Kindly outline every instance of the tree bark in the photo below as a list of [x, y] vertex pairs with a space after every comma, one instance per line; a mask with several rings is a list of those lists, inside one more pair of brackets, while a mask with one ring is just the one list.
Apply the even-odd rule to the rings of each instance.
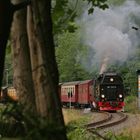
[[10, 0], [1, 0], [0, 3], [0, 89], [1, 87], [3, 76], [4, 65], [5, 55], [6, 46], [10, 31], [11, 24], [13, 15], [12, 4], [11, 5]]
[[[39, 0], [34, 0], [33, 2], [32, 0], [32, 5], [28, 10], [28, 33], [30, 49], [31, 57], [32, 68], [33, 74], [33, 78], [35, 90], [36, 102], [37, 110], [39, 114], [41, 117], [45, 117], [47, 118], [46, 123], [47, 123], [49, 127], [50, 125], [55, 126], [55, 130], [54, 130], [52, 135], [48, 137], [51, 140], [66, 140], [66, 134], [64, 124], [59, 96], [58, 91], [58, 71], [56, 62], [55, 57], [55, 51], [53, 38], [52, 29], [51, 8], [51, 0], [43, 0], [37, 1]], [[49, 129], [53, 129], [53, 126], [52, 128]]]
[[28, 5], [30, 2], [31, 1], [27, 0], [22, 3], [15, 5], [12, 4], [10, 0], [0, 0], [0, 90], [1, 88], [1, 87], [3, 76], [4, 67], [5, 55], [6, 46], [10, 31], [12, 21], [13, 17], [13, 13], [17, 10], [18, 10]]
[[[19, 101], [23, 104], [25, 108], [24, 109], [28, 111], [29, 110], [33, 112], [36, 112], [35, 97], [34, 92], [34, 88], [33, 84], [32, 75], [31, 65], [29, 48], [28, 41], [26, 23], [27, 12], [27, 8], [15, 12], [13, 21], [11, 38], [12, 44], [12, 48], [14, 73], [13, 77], [14, 87], [16, 88], [17, 94], [19, 97]], [[15, 0], [12, 2], [17, 3], [21, 2], [21, 0]]]

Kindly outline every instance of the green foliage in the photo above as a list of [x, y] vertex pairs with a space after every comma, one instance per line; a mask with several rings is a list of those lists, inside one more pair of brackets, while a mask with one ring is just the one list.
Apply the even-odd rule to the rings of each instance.
[[119, 6], [123, 4], [126, 0], [109, 0], [106, 2], [115, 6]]
[[135, 114], [133, 113], [140, 113], [140, 111], [138, 107], [138, 100], [136, 96], [130, 95], [132, 96], [127, 96], [125, 99], [125, 106], [124, 110], [127, 112]]
[[60, 75], [60, 81], [68, 81], [81, 80], [86, 79], [90, 77], [90, 74], [82, 68], [81, 64], [80, 63], [78, 58], [78, 54], [84, 53], [82, 54], [84, 54], [86, 50], [84, 48], [80, 43], [80, 36], [78, 32], [74, 33], [64, 32], [63, 34], [58, 37], [58, 47], [56, 49], [56, 56], [58, 64], [59, 71]]
[[12, 103], [14, 104], [9, 103], [11, 104], [6, 104], [1, 106], [0, 111], [1, 116], [0, 117], [0, 133], [2, 137], [14, 137], [21, 136], [25, 133], [24, 132], [22, 121], [20, 121], [21, 114], [20, 116], [19, 112], [19, 108], [18, 107], [18, 111], [15, 103]]
[[7, 137], [11, 138], [16, 137], [20, 137], [20, 140], [45, 140], [52, 139], [55, 134], [56, 138], [58, 134], [59, 137], [65, 130], [60, 126], [57, 127], [55, 123], [50, 121], [45, 118], [39, 116], [31, 112], [27, 111], [24, 110], [24, 106], [18, 103], [19, 104], [13, 104], [9, 103], [11, 104], [6, 104], [1, 107], [0, 114], [1, 112], [0, 121], [0, 133], [2, 137]]
[[72, 22], [73, 22], [76, 16], [76, 10], [75, 12], [76, 7], [75, 9], [71, 9], [71, 7], [69, 7], [69, 3], [68, 0], [54, 0], [53, 3], [53, 11], [52, 9], [53, 15], [52, 14], [53, 19], [54, 33], [57, 34], [58, 34], [63, 31], [67, 30], [71, 32], [74, 32], [76, 28], [74, 24], [69, 24]]
[[140, 4], [140, 1], [138, 0], [135, 1], [139, 4]]
[[[88, 11], [89, 14], [93, 13], [94, 9], [94, 7], [98, 7], [104, 10], [107, 8], [109, 8], [107, 4], [105, 2], [108, 0], [87, 0], [89, 4], [91, 4], [91, 6]], [[86, 0], [82, 0], [85, 1], [86, 1]]]
[[12, 61], [11, 46], [10, 47], [11, 43], [12, 42], [8, 41], [6, 51], [5, 65], [4, 74], [3, 81], [3, 85], [1, 86], [7, 86], [7, 84], [10, 85], [12, 84], [13, 78], [13, 70]]
[[74, 131], [68, 132], [68, 134], [67, 135], [69, 140], [92, 140], [96, 139], [97, 140], [97, 137], [94, 135], [90, 133], [84, 128], [81, 128], [80, 127], [76, 128]]
[[67, 126], [67, 134], [68, 140], [90, 140], [97, 139], [97, 137], [93, 134], [86, 130], [86, 127], [84, 127], [84, 123], [85, 124], [87, 123], [87, 119], [86, 122], [84, 118], [82, 118], [77, 121], [71, 121]]
[[125, 99], [126, 104], [131, 104], [132, 102], [136, 102], [137, 97], [132, 95], [131, 96], [127, 96]]
[[124, 82], [127, 87], [130, 87], [131, 93], [131, 94], [136, 95], [137, 93], [137, 76], [136, 71], [139, 67], [140, 69], [140, 65], [139, 61], [134, 60], [132, 61], [131, 59], [130, 61], [126, 63], [126, 67], [127, 71], [124, 76], [126, 76], [124, 78]]
[[99, 140], [103, 139], [112, 140], [132, 140], [132, 136], [131, 134], [129, 135], [122, 134], [116, 135], [110, 131], [108, 132], [107, 133], [105, 136], [100, 135], [98, 132], [99, 131], [94, 130], [89, 132], [89, 131], [86, 130], [86, 128], [79, 125], [78, 126], [79, 122], [79, 119], [78, 121], [72, 122], [69, 123], [67, 127], [68, 128], [67, 131], [67, 135], [69, 140]]
[[[54, 32], [55, 34], [59, 34], [63, 31], [69, 30], [67, 31], [72, 32], [74, 32], [77, 28], [74, 24], [70, 24], [70, 23], [74, 23], [75, 18], [77, 17], [78, 10], [79, 6], [78, 8], [79, 3], [82, 3], [82, 0], [80, 1], [80, 2], [77, 0], [72, 0], [73, 6], [71, 6], [71, 1], [65, 0], [53, 0], [52, 3], [53, 10], [52, 8], [53, 25]], [[107, 8], [109, 8], [107, 4], [105, 2], [108, 0], [83, 0], [84, 1], [89, 2], [87, 3], [91, 6], [90, 7], [88, 11], [89, 14], [93, 13], [94, 9], [94, 7], [98, 7], [104, 10]], [[80, 7], [81, 10], [84, 7]]]
[[131, 134], [129, 136], [125, 136], [124, 134], [119, 135], [121, 136], [117, 136], [116, 140], [133, 140], [133, 138]]
[[133, 138], [131, 134], [128, 136], [123, 135], [125, 134], [116, 135], [111, 132], [108, 132], [106, 135], [106, 139], [111, 140], [133, 140]]

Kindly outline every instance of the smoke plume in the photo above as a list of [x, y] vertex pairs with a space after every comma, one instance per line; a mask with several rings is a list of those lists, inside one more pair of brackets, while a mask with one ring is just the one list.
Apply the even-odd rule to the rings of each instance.
[[[108, 65], [113, 64], [116, 62], [118, 62], [122, 63], [126, 61], [131, 54], [134, 49], [140, 44], [140, 30], [137, 31], [131, 28], [134, 27], [132, 26], [140, 28], [140, 23], [138, 22], [138, 18], [140, 22], [140, 6], [136, 2], [131, 0], [127, 0], [122, 6], [118, 6], [116, 7], [110, 6], [110, 8], [104, 11], [99, 9], [95, 9], [94, 13], [92, 15], [88, 15], [86, 10], [79, 22], [81, 26], [82, 30], [81, 32], [82, 36], [82, 40], [84, 44], [89, 46], [93, 50], [94, 54], [89, 53], [89, 60], [86, 61], [87, 62], [85, 66], [88, 70], [92, 71], [93, 67], [97, 67], [100, 73], [106, 72]], [[85, 64], [85, 59], [83, 63], [84, 64]]]

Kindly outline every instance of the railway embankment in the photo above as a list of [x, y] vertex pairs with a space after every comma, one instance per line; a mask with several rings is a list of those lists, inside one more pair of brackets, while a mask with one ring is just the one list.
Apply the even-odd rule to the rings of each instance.
[[[75, 131], [74, 133], [76, 133], [80, 136], [82, 132], [83, 137], [84, 139], [86, 134], [87, 136], [88, 130], [86, 131], [85, 129], [89, 128], [87, 127], [91, 128], [91, 131], [96, 132], [101, 136], [106, 137], [104, 138], [112, 137], [116, 136], [114, 137], [120, 138], [120, 140], [124, 137], [127, 139], [133, 138], [135, 140], [139, 140], [136, 138], [140, 137], [139, 133], [140, 131], [140, 127], [139, 129], [140, 123], [140, 114], [136, 113], [137, 114], [129, 113], [123, 113], [121, 114], [117, 113], [109, 113], [94, 112], [84, 113], [84, 111], [83, 110], [79, 111], [72, 110], [71, 114], [73, 111], [74, 113], [73, 119], [72, 121], [68, 121], [67, 119], [67, 124], [69, 124], [74, 121], [75, 122], [81, 122], [74, 125], [79, 125]], [[67, 111], [67, 115], [72, 119], [73, 118], [69, 115], [68, 114], [69, 110], [64, 110], [66, 111], [64, 117], [66, 114]], [[97, 134], [93, 133], [90, 133], [90, 134], [95, 136]], [[120, 123], [117, 123], [118, 120], [120, 120]], [[107, 127], [104, 125], [108, 125], [108, 123], [110, 123]], [[92, 130], [92, 124], [94, 125]], [[71, 136], [72, 134], [74, 132], [71, 132]], [[115, 123], [114, 125], [112, 124], [111, 123]], [[76, 112], [78, 112], [78, 116], [77, 114]], [[78, 134], [77, 132], [78, 130]], [[103, 122], [104, 121], [106, 122]], [[103, 125], [105, 126], [102, 126]], [[84, 126], [86, 127], [83, 127]], [[98, 139], [98, 136], [97, 137]]]

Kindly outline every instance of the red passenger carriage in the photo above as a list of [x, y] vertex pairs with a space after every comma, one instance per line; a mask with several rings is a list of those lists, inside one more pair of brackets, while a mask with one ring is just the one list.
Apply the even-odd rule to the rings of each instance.
[[61, 99], [62, 105], [68, 106], [81, 107], [91, 107], [97, 110], [113, 111], [122, 110], [124, 106], [124, 88], [123, 81], [121, 77], [121, 76], [116, 73], [105, 73], [101, 75], [95, 80], [87, 80], [83, 81], [69, 82], [61, 84]]
[[61, 84], [61, 101], [63, 106], [67, 106], [82, 107], [88, 107], [92, 105], [93, 95], [93, 80], [86, 80], [84, 81], [78, 81], [72, 82], [68, 82]]
[[61, 84], [61, 102], [63, 106], [76, 106], [78, 102], [78, 87], [79, 81], [74, 81], [76, 82], [68, 82]]
[[78, 103], [80, 106], [87, 107], [91, 107], [92, 106], [93, 96], [93, 80], [88, 80], [84, 81], [81, 81], [78, 86]]

